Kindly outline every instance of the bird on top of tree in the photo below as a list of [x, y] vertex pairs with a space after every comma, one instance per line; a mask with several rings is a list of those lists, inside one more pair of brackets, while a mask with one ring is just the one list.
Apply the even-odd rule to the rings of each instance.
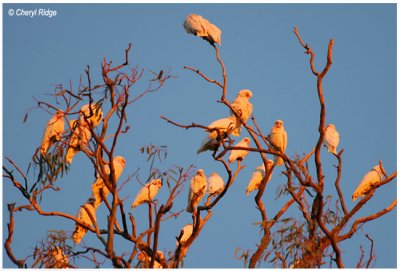
[[199, 15], [195, 14], [191, 14], [186, 17], [186, 18], [183, 25], [187, 33], [190, 33], [196, 36], [197, 36], [201, 37], [209, 42], [213, 45], [215, 43], [221, 45], [221, 30], [206, 19]]
[[339, 144], [340, 136], [340, 134], [338, 133], [334, 124], [329, 124], [326, 126], [324, 140], [324, 144], [327, 148], [328, 152], [332, 153], [337, 154], [337, 153], [336, 149]]

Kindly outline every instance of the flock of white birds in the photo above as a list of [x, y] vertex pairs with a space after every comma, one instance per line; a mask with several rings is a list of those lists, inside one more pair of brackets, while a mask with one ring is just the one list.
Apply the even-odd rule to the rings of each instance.
[[[93, 129], [103, 121], [103, 113], [99, 104], [85, 104], [79, 112], [81, 118], [69, 121], [69, 131], [64, 132], [64, 121], [66, 114], [59, 109], [47, 124], [42, 141], [40, 151], [41, 155], [46, 155], [52, 144], [62, 140], [63, 136], [68, 135], [66, 161], [71, 164], [75, 154], [85, 148], [89, 142]], [[231, 105], [230, 116], [213, 121], [205, 130], [207, 134], [197, 151], [198, 154], [207, 150], [215, 152], [226, 138], [230, 135], [240, 137], [243, 124], [250, 118], [253, 111], [253, 106], [249, 100], [254, 94], [247, 88], [239, 91]], [[191, 179], [189, 189], [187, 211], [191, 213], [196, 212], [197, 207], [207, 193], [215, 197], [226, 188], [223, 179], [215, 171], [207, 178], [203, 169], [198, 169], [196, 175]], [[83, 224], [91, 227], [96, 220], [96, 210], [110, 192], [99, 174], [97, 178], [92, 185], [92, 195], [84, 205], [80, 207], [76, 217]], [[207, 41], [212, 45], [216, 43], [221, 45], [221, 30], [200, 15], [189, 14], [183, 24], [186, 31]], [[381, 166], [377, 165], [364, 176], [352, 196], [353, 201], [366, 195], [382, 180], [383, 174]], [[267, 169], [262, 165], [256, 168], [249, 181], [246, 190], [246, 195], [258, 189], [267, 172], [272, 171], [274, 166], [280, 166], [284, 165], [284, 159], [278, 155], [274, 155], [274, 160], [267, 160]], [[153, 179], [141, 188], [131, 206], [132, 210], [139, 205], [152, 202], [162, 185], [162, 179]], [[287, 135], [282, 120], [277, 120], [268, 135], [274, 151], [284, 154], [287, 146]], [[340, 137], [334, 124], [327, 124], [325, 131], [324, 144], [329, 152], [336, 155]], [[233, 149], [228, 158], [228, 163], [240, 162], [248, 155], [251, 142], [251, 138], [245, 137], [233, 147], [241, 147], [245, 149]], [[116, 182], [121, 175], [126, 164], [125, 159], [121, 156], [116, 156], [113, 161]], [[72, 236], [74, 243], [79, 244], [88, 230], [77, 223]], [[189, 239], [193, 231], [193, 225], [187, 224], [181, 231], [180, 240], [176, 242], [176, 246]], [[147, 267], [151, 258], [144, 252], [139, 252], [138, 257], [139, 263], [138, 267]], [[106, 164], [104, 173], [110, 179], [110, 167]], [[56, 254], [65, 264], [65, 257], [60, 257], [58, 250]], [[164, 257], [161, 251], [158, 251], [160, 259]], [[156, 262], [154, 267], [161, 267], [160, 263]], [[272, 177], [272, 172], [270, 172], [268, 182]]]

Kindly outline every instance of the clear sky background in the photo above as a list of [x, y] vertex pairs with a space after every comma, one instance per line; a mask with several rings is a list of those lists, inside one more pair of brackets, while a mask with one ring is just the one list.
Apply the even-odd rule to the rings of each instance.
[[[287, 154], [291, 157], [311, 151], [318, 138], [319, 104], [316, 89], [316, 79], [309, 69], [309, 59], [292, 31], [297, 26], [303, 39], [314, 49], [316, 70], [324, 68], [329, 39], [334, 38], [333, 64], [324, 81], [327, 121], [336, 125], [341, 137], [339, 149], [343, 149], [342, 189], [348, 208], [355, 206], [350, 197], [363, 176], [380, 160], [389, 174], [396, 169], [396, 4], [391, 4], [99, 4], [95, 5], [81, 4], [3, 4], [3, 154], [25, 168], [41, 141], [44, 127], [51, 116], [41, 110], [31, 110], [27, 123], [22, 123], [25, 112], [36, 105], [35, 99], [53, 101], [45, 94], [52, 92], [55, 84], [61, 83], [68, 88], [70, 80], [75, 90], [86, 65], [90, 65], [94, 83], [101, 83], [100, 63], [104, 56], [116, 63], [124, 62], [124, 50], [131, 41], [134, 46], [130, 56], [131, 63], [145, 69], [144, 79], [132, 93], [140, 93], [147, 85], [147, 80], [155, 76], [149, 70], [171, 69], [176, 78], [169, 80], [159, 92], [148, 95], [128, 109], [129, 133], [122, 135], [116, 153], [126, 158], [127, 165], [119, 182], [140, 168], [140, 178], [146, 179], [148, 170], [145, 156], [139, 153], [140, 147], [149, 143], [168, 146], [168, 159], [157, 166], [164, 170], [173, 165], [188, 166], [192, 164], [205, 170], [206, 176], [215, 170], [226, 179], [222, 165], [213, 161], [210, 153], [195, 154], [205, 134], [201, 129], [185, 130], [166, 123], [160, 114], [185, 125], [194, 122], [205, 125], [228, 115], [228, 109], [216, 102], [220, 97], [220, 89], [182, 67], [186, 65], [199, 69], [211, 78], [223, 81], [213, 48], [199, 38], [186, 34], [182, 26], [185, 17], [191, 13], [201, 14], [222, 30], [221, 56], [228, 72], [228, 99], [233, 100], [239, 89], [248, 88], [253, 92], [254, 115], [266, 135], [277, 118], [283, 120], [288, 136]], [[243, 161], [246, 166], [222, 201], [214, 209], [214, 214], [190, 249], [185, 260], [185, 267], [241, 268], [244, 264], [233, 256], [236, 248], [254, 251], [261, 237], [259, 228], [254, 223], [260, 221], [260, 212], [255, 208], [254, 193], [247, 197], [244, 191], [252, 172], [261, 162], [257, 154], [251, 154]], [[360, 245], [369, 252], [369, 242], [365, 237], [366, 232], [375, 240], [376, 266], [396, 268], [397, 245], [396, 214], [396, 210], [366, 225], [354, 235], [353, 239], [340, 244], [345, 267], [355, 267], [361, 254]], [[47, 192], [42, 203], [44, 211], [60, 210], [73, 216], [90, 195], [94, 172], [81, 152], [75, 157], [69, 174], [57, 183], [62, 190], [58, 192]], [[72, 231], [75, 222], [54, 217], [41, 217], [32, 212], [15, 213], [15, 232], [12, 246], [18, 259], [31, 254], [37, 242], [45, 238], [47, 231], [53, 229]], [[191, 221], [191, 216], [186, 212], [177, 219], [162, 223], [159, 248], [165, 252], [175, 248], [175, 237], [183, 226]], [[396, 197], [396, 180], [378, 190], [372, 199], [355, 218], [371, 214], [388, 206]], [[277, 168], [263, 198], [269, 216], [273, 216], [284, 201], [275, 199], [276, 188], [286, 180]], [[3, 238], [7, 231], [8, 212], [6, 203], [13, 202], [22, 205], [26, 202], [8, 180], [3, 185]], [[48, 8], [57, 11], [57, 16], [28, 18], [8, 15], [8, 9]], [[323, 149], [322, 153], [327, 191], [334, 191], [336, 159]], [[127, 184], [121, 194], [127, 210], [140, 188], [139, 182], [134, 181]], [[133, 212], [142, 231], [147, 225], [146, 208], [142, 205]], [[185, 208], [187, 203], [187, 185], [174, 206], [175, 211]], [[104, 204], [97, 212], [101, 228], [106, 226]], [[92, 233], [84, 238], [89, 245], [101, 245]], [[117, 241], [118, 251], [131, 250], [129, 243]], [[8, 258], [3, 250], [3, 267], [15, 267]], [[157, 196], [163, 202], [167, 196], [167, 188]], [[90, 268], [90, 263], [83, 260], [79, 264]], [[270, 267], [270, 263], [262, 262], [261, 267]]]

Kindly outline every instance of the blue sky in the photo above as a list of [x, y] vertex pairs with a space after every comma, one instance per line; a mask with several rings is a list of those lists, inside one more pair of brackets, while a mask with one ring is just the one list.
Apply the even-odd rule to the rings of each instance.
[[[171, 69], [176, 78], [169, 80], [159, 92], [150, 94], [128, 108], [128, 120], [132, 130], [123, 136], [115, 153], [126, 157], [127, 165], [121, 178], [126, 178], [140, 167], [140, 177], [145, 180], [148, 166], [139, 151], [140, 147], [149, 143], [168, 146], [168, 159], [158, 166], [164, 170], [173, 165], [188, 166], [192, 164], [205, 170], [206, 176], [215, 171], [226, 177], [223, 167], [214, 161], [208, 152], [196, 156], [196, 149], [205, 135], [201, 129], [184, 130], [160, 120], [160, 114], [185, 125], [194, 122], [205, 125], [228, 115], [228, 109], [216, 102], [220, 97], [220, 90], [190, 71], [183, 69], [185, 65], [199, 69], [211, 78], [222, 80], [213, 49], [204, 41], [194, 36], [186, 34], [182, 26], [185, 17], [191, 13], [201, 14], [222, 30], [221, 56], [226, 65], [228, 76], [228, 99], [233, 100], [238, 90], [248, 87], [253, 93], [254, 116], [266, 135], [276, 119], [283, 119], [288, 136], [288, 146], [286, 152], [290, 157], [310, 151], [317, 141], [319, 108], [315, 77], [311, 73], [307, 56], [293, 32], [293, 27], [297, 26], [304, 41], [310, 45], [315, 53], [316, 70], [321, 70], [325, 65], [327, 48], [330, 38], [334, 39], [333, 64], [324, 81], [324, 88], [327, 111], [327, 123], [334, 123], [341, 135], [340, 148], [345, 149], [343, 156], [342, 189], [348, 208], [352, 208], [351, 195], [364, 174], [381, 160], [388, 174], [396, 170], [396, 4], [106, 4], [61, 4], [3, 4], [3, 155], [11, 158], [25, 169], [39, 144], [49, 115], [41, 110], [31, 110], [26, 124], [21, 122], [28, 109], [36, 105], [35, 99], [51, 101], [50, 97], [45, 95], [53, 90], [55, 84], [77, 87], [86, 65], [90, 65], [94, 82], [100, 82], [100, 63], [105, 56], [116, 64], [124, 61], [124, 50], [131, 41], [134, 46], [130, 56], [131, 63], [145, 69], [143, 81], [133, 93], [138, 93], [147, 86], [147, 80], [155, 76], [150, 72]], [[244, 192], [252, 172], [260, 163], [258, 154], [250, 154], [245, 160], [246, 167], [240, 174], [230, 190], [214, 210], [214, 214], [190, 249], [185, 260], [185, 267], [203, 267], [236, 268], [244, 264], [233, 257], [235, 248], [254, 250], [261, 237], [255, 223], [261, 219], [254, 202], [254, 195], [247, 197]], [[352, 239], [341, 244], [345, 267], [355, 267], [360, 256], [360, 244], [367, 252], [370, 243], [364, 236], [367, 232], [375, 241], [376, 267], [396, 267], [397, 245], [396, 212], [395, 208], [391, 213], [364, 226]], [[93, 172], [87, 168], [89, 163], [81, 153], [75, 157], [70, 174], [58, 182], [61, 192], [49, 192], [42, 203], [44, 211], [60, 210], [73, 215], [90, 195]], [[16, 213], [16, 224], [13, 245], [16, 256], [22, 258], [52, 229], [73, 230], [74, 222], [56, 218], [44, 218], [32, 213]], [[368, 215], [387, 207], [396, 197], [396, 179], [380, 189], [356, 217]], [[185, 212], [179, 219], [166, 221], [161, 230], [160, 247], [164, 252], [174, 249], [176, 236], [181, 228], [192, 219]], [[285, 201], [275, 199], [276, 188], [286, 180], [277, 168], [263, 198], [270, 217]], [[7, 180], [3, 185], [3, 237], [7, 232], [7, 203], [25, 204], [24, 200]], [[336, 159], [324, 149], [322, 153], [327, 191], [334, 192], [335, 169]], [[57, 11], [57, 16], [50, 18], [39, 16], [31, 18], [7, 15], [8, 9], [27, 9], [46, 8]], [[140, 187], [137, 181], [127, 184], [121, 194], [130, 205]], [[145, 208], [139, 207], [134, 212], [140, 229], [144, 229], [147, 224]], [[181, 196], [176, 202], [175, 210], [186, 208], [187, 192], [186, 186]], [[3, 250], [3, 267], [14, 267], [6, 256]], [[90, 244], [99, 245], [95, 237], [88, 235], [85, 240]], [[161, 191], [158, 197], [162, 202], [167, 196], [166, 191]], [[105, 214], [105, 209], [100, 208], [97, 215]], [[269, 263], [263, 262], [260, 267], [270, 267]], [[121, 241], [121, 251], [128, 245]], [[99, 223], [105, 225], [104, 216]]]

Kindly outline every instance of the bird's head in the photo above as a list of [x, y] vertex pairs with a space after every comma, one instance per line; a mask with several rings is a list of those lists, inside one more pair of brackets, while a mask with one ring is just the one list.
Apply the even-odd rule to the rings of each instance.
[[383, 167], [382, 166], [382, 170], [380, 166], [381, 165], [377, 165], [373, 167], [375, 168], [371, 169], [374, 170], [380, 174], [383, 174], [383, 170], [382, 172]]
[[212, 173], [211, 173], [210, 177], [219, 176], [218, 173], [214, 172]]
[[242, 89], [244, 90], [240, 90], [238, 93], [237, 97], [240, 97], [245, 98], [243, 97], [249, 98], [253, 96], [252, 92], [248, 89]]
[[282, 128], [283, 126], [283, 121], [281, 120], [276, 120], [276, 121], [274, 125], [275, 128]]
[[205, 176], [204, 171], [205, 170], [200, 169], [198, 171], [197, 169], [196, 175], [201, 176]]
[[151, 185], [154, 185], [158, 187], [159, 188], [161, 188], [163, 185], [162, 180], [158, 179], [154, 179], [151, 181]]
[[246, 137], [244, 139], [243, 137], [243, 142], [247, 144], [248, 145], [250, 145], [251, 140], [249, 139], [251, 138]]
[[118, 163], [124, 168], [126, 164], [126, 159], [125, 161], [124, 157], [120, 156], [115, 156], [113, 160]]
[[162, 259], [164, 258], [164, 255], [162, 251], [158, 250], [156, 253], [159, 258]]
[[334, 124], [329, 124], [328, 123], [327, 128], [330, 128], [336, 130], [336, 128]]
[[57, 118], [61, 118], [64, 117], [65, 114], [63, 110], [58, 110], [55, 115], [56, 115]]
[[137, 254], [137, 257], [138, 261], [144, 262], [146, 260], [146, 256], [145, 252], [141, 251]]
[[274, 162], [272, 160], [268, 159], [267, 162], [267, 167], [270, 168], [273, 166]]

